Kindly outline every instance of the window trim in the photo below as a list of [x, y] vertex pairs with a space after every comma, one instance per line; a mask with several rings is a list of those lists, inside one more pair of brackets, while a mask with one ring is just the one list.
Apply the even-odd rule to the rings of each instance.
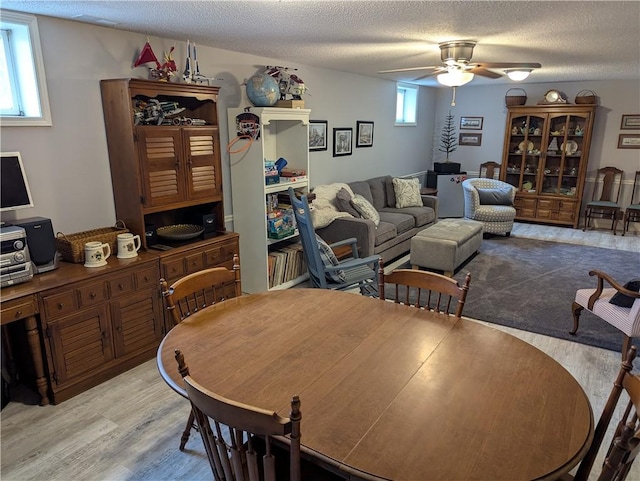
[[9, 126], [52, 126], [52, 121], [42, 52], [38, 26], [36, 16], [11, 11], [1, 10], [1, 19], [2, 24], [20, 24], [28, 27], [30, 44], [38, 94], [40, 107], [40, 117], [30, 117], [0, 116], [0, 125], [4, 127]]
[[[414, 113], [415, 120], [410, 122], [408, 121], [399, 121], [397, 117], [397, 109], [396, 112], [396, 117], [394, 123], [395, 126], [417, 126], [418, 99], [419, 93], [419, 86], [400, 82], [396, 83], [396, 98], [397, 100], [400, 90], [409, 91], [415, 92], [415, 96]], [[402, 113], [406, 114], [406, 102]]]

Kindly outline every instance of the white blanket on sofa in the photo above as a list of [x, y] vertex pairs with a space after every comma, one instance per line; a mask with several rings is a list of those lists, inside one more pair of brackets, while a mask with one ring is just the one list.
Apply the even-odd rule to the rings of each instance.
[[339, 211], [335, 202], [336, 194], [344, 187], [353, 197], [353, 192], [347, 184], [343, 183], [334, 183], [332, 184], [320, 185], [314, 188], [313, 192], [316, 196], [310, 207], [313, 224], [316, 229], [328, 226], [334, 219], [342, 217], [353, 217], [348, 213]]

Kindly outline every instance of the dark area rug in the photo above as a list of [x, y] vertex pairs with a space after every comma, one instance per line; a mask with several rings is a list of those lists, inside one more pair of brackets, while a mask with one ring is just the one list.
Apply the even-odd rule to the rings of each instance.
[[513, 237], [494, 236], [484, 239], [479, 253], [458, 269], [454, 277], [462, 283], [467, 272], [471, 273], [470, 288], [463, 315], [493, 323], [612, 350], [620, 352], [622, 344], [622, 333], [586, 310], [582, 313], [578, 332], [575, 336], [568, 334], [573, 326], [571, 307], [577, 288], [596, 288], [596, 278], [588, 275], [589, 270], [600, 270], [609, 274], [621, 284], [640, 276], [640, 253]]

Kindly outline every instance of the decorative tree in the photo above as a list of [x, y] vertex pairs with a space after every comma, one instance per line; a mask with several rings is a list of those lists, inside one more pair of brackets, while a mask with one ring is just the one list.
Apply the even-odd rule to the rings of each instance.
[[458, 146], [456, 132], [455, 133], [456, 128], [454, 122], [454, 117], [451, 113], [451, 111], [449, 111], [444, 124], [440, 138], [440, 144], [439, 151], [446, 153], [446, 162], [450, 162], [449, 157], [449, 153], [456, 151]]

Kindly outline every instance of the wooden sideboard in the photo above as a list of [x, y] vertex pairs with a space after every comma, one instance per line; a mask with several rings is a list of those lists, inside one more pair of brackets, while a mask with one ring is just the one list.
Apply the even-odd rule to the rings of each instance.
[[160, 341], [173, 325], [163, 309], [159, 280], [164, 276], [170, 282], [191, 272], [219, 265], [231, 266], [233, 254], [239, 253], [238, 233], [224, 233], [217, 236], [163, 252], [149, 250], [129, 259], [119, 259], [113, 254], [104, 267], [87, 268], [82, 264], [61, 262], [58, 269], [35, 276], [32, 280], [18, 285], [2, 288], [0, 309], [2, 325], [17, 322], [23, 322], [36, 378], [35, 383], [41, 397], [40, 404], [59, 403], [154, 357]]

